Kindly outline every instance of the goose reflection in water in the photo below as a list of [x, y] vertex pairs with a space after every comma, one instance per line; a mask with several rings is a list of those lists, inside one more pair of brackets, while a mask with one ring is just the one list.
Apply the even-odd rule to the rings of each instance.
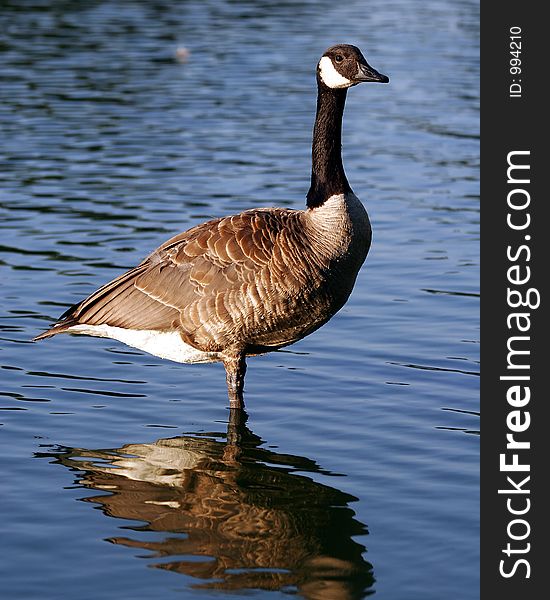
[[[308, 599], [341, 600], [362, 598], [373, 592], [372, 565], [362, 558], [366, 548], [352, 538], [367, 533], [366, 527], [355, 519], [355, 514], [348, 504], [356, 498], [335, 488], [321, 484], [295, 471], [327, 474], [313, 461], [303, 457], [279, 454], [259, 446], [264, 442], [246, 427], [246, 412], [232, 409], [226, 434], [204, 433], [159, 440], [148, 444], [128, 444], [117, 450], [64, 449], [47, 455], [69, 468], [83, 472], [77, 480], [81, 486], [110, 493], [83, 499], [101, 506], [105, 514], [117, 518], [144, 521], [146, 525], [123, 528], [137, 533], [129, 537], [114, 537], [109, 542], [152, 551], [148, 558], [179, 557], [170, 561], [156, 562], [152, 566], [184, 574], [202, 580], [192, 587], [230, 591], [252, 589], [279, 590], [300, 595]], [[164, 539], [147, 540], [147, 531], [171, 533]]]

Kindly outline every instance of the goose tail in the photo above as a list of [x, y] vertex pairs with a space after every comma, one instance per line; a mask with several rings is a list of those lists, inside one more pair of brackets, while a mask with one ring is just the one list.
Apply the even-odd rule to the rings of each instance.
[[61, 333], [70, 333], [69, 329], [80, 322], [73, 316], [80, 305], [80, 303], [72, 306], [65, 312], [53, 326], [33, 338], [32, 341], [38, 341], [49, 338]]

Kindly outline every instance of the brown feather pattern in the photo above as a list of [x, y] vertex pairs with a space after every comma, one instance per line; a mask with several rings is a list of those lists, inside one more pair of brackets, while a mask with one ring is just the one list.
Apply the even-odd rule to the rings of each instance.
[[[110, 282], [75, 307], [43, 337], [64, 331], [77, 324], [107, 325], [128, 329], [168, 331], [178, 331], [186, 342], [205, 352], [255, 353], [287, 345], [303, 337], [327, 321], [346, 300], [350, 290], [339, 293], [326, 286], [325, 274], [334, 268], [334, 244], [328, 244], [330, 251], [322, 251], [327, 240], [320, 241], [316, 223], [307, 228], [311, 212], [272, 208], [253, 210], [201, 224], [165, 242], [139, 265]], [[304, 231], [311, 231], [313, 235], [304, 235]]]

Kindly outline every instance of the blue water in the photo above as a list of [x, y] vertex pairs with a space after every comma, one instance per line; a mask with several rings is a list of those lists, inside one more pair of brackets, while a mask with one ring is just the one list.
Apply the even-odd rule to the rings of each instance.
[[[381, 600], [478, 598], [479, 276], [478, 2], [466, 0], [351, 0], [347, 3], [244, 1], [57, 2], [17, 0], [0, 7], [0, 267], [0, 388], [2, 597], [33, 599], [219, 598], [225, 596], [263, 598], [359, 599], [373, 593]], [[315, 64], [326, 47], [337, 42], [358, 44], [374, 67], [392, 78], [390, 85], [364, 85], [350, 90], [344, 120], [344, 163], [352, 187], [368, 208], [374, 231], [373, 245], [348, 305], [321, 330], [284, 351], [250, 359], [246, 385], [248, 422], [230, 420], [222, 365], [176, 365], [109, 340], [63, 336], [40, 343], [30, 342], [70, 305], [137, 262], [168, 237], [206, 219], [260, 206], [302, 207], [309, 182], [310, 141], [315, 108]], [[174, 55], [181, 46], [190, 52], [181, 62]]]

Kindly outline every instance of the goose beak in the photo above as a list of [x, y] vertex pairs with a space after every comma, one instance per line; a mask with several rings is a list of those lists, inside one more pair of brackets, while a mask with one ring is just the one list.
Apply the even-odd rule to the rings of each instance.
[[358, 71], [354, 79], [354, 81], [358, 83], [365, 82], [370, 82], [389, 83], [389, 77], [380, 73], [366, 63], [362, 63], [358, 65]]

